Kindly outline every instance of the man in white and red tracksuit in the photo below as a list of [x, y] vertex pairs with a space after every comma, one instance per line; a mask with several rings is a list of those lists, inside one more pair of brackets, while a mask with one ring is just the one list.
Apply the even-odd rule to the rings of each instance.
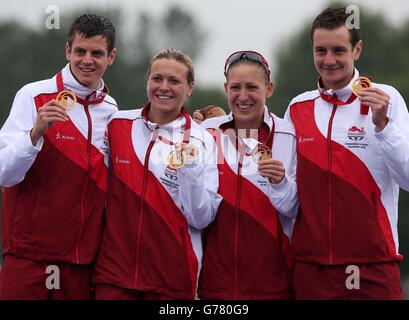
[[293, 233], [292, 244], [295, 262], [294, 271], [294, 286], [297, 299], [402, 299], [399, 264], [402, 258], [398, 251], [397, 217], [399, 186], [409, 191], [409, 116], [405, 102], [397, 90], [390, 86], [372, 83], [371, 88], [363, 89], [357, 94], [353, 93], [352, 86], [360, 75], [354, 64], [361, 54], [362, 46], [358, 30], [348, 26], [348, 15], [345, 9], [326, 9], [314, 20], [311, 33], [315, 66], [320, 75], [317, 90], [304, 93], [293, 99], [285, 116], [292, 121], [296, 129], [298, 154], [297, 179], [301, 210], [296, 220]]
[[[111, 22], [106, 18], [92, 14], [86, 14], [76, 19], [70, 30], [66, 47], [66, 57], [69, 63], [53, 78], [26, 85], [17, 93], [8, 118], [0, 132], [0, 184], [3, 188], [2, 222], [4, 261], [0, 275], [0, 299], [89, 299], [90, 272], [102, 234], [104, 199], [107, 186], [107, 170], [102, 151], [104, 135], [109, 118], [117, 109], [115, 100], [108, 95], [102, 77], [107, 68], [115, 59], [115, 30]], [[72, 110], [66, 110], [61, 102], [56, 101], [58, 93], [68, 89], [75, 94], [77, 101]]]

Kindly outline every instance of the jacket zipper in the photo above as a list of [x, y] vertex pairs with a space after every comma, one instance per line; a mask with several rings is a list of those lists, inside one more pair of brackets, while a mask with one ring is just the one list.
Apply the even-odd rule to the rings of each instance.
[[87, 141], [87, 161], [88, 165], [86, 179], [83, 187], [81, 199], [81, 222], [79, 234], [75, 250], [76, 262], [78, 264], [80, 264], [80, 256], [79, 251], [80, 241], [82, 236], [85, 220], [85, 208], [86, 192], [89, 176], [91, 172], [92, 168], [91, 156], [92, 130], [92, 123], [88, 105], [84, 105], [84, 109], [87, 119], [88, 124]]
[[134, 288], [137, 288], [139, 272], [139, 262], [140, 248], [141, 230], [143, 219], [144, 210], [144, 206], [146, 190], [148, 179], [148, 170], [149, 160], [150, 154], [156, 139], [152, 139], [149, 144], [147, 150], [145, 157], [144, 164], [144, 173], [142, 183], [141, 197], [139, 213], [139, 217], [137, 227], [136, 251], [135, 265], [134, 282]]
[[233, 275], [234, 279], [233, 288], [234, 291], [233, 300], [237, 300], [238, 290], [237, 286], [238, 278], [237, 264], [238, 254], [238, 238], [239, 236], [238, 223], [240, 204], [241, 193], [242, 177], [241, 175], [242, 171], [242, 164], [244, 156], [242, 153], [240, 153], [238, 166], [237, 181], [236, 201], [235, 212], [235, 220], [234, 243], [234, 266]]
[[332, 236], [332, 181], [332, 149], [331, 145], [332, 129], [333, 120], [338, 106], [334, 103], [331, 115], [329, 121], [327, 136], [328, 163], [328, 207], [329, 211], [328, 218], [328, 233], [329, 255], [329, 264], [333, 264], [333, 259]]

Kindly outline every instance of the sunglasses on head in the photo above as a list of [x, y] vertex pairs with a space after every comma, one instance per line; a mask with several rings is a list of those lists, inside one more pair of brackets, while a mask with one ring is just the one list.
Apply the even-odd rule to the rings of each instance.
[[267, 73], [269, 83], [270, 81], [270, 73], [269, 66], [267, 61], [262, 55], [257, 52], [253, 51], [237, 51], [230, 55], [226, 60], [224, 69], [224, 73], [227, 78], [227, 72], [231, 64], [241, 60], [247, 60], [255, 62], [261, 64], [265, 69]]

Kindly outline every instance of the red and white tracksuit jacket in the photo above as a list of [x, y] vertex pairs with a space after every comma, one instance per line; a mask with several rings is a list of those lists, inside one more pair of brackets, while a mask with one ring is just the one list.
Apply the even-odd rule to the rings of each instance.
[[359, 75], [356, 69], [354, 78], [344, 89], [327, 91], [319, 90], [307, 92], [293, 99], [285, 117], [292, 121], [296, 130], [298, 155], [297, 180], [301, 210], [295, 223], [292, 241], [294, 260], [316, 263], [325, 265], [400, 261], [402, 257], [398, 252], [398, 236], [397, 227], [399, 186], [409, 191], [409, 116], [404, 100], [395, 89], [386, 85], [372, 84], [390, 95], [390, 105], [388, 111], [389, 122], [382, 132], [375, 133], [371, 110], [362, 105], [352, 92], [352, 83]]
[[[296, 216], [298, 201], [295, 178], [296, 156], [296, 143], [293, 129], [290, 123], [269, 113], [265, 106], [263, 129], [258, 133], [259, 141], [252, 139], [243, 139], [242, 146], [246, 153], [237, 151], [237, 138], [230, 138], [226, 131], [234, 129], [234, 120], [232, 114], [203, 121], [202, 126], [212, 132], [218, 145], [219, 191], [223, 199], [214, 222], [204, 232], [204, 249], [203, 264], [199, 282], [199, 296], [204, 299], [288, 299], [292, 297], [290, 245], [289, 240], [292, 228], [292, 219]], [[260, 141], [272, 148], [272, 158], [283, 162], [286, 172], [284, 180], [278, 184], [272, 184], [258, 173], [258, 165], [250, 154]]]
[[[193, 299], [196, 291], [198, 274], [201, 264], [202, 250], [200, 229], [204, 228], [214, 219], [221, 197], [217, 194], [218, 178], [215, 156], [216, 147], [211, 135], [191, 120], [187, 112], [183, 110], [179, 118], [165, 125], [158, 125], [147, 120], [148, 104], [144, 109], [125, 111], [121, 111], [115, 114], [108, 126], [108, 137], [112, 172], [107, 196], [106, 223], [103, 239], [96, 267], [94, 282], [116, 285], [123, 288], [141, 291], [159, 293], [175, 299]], [[167, 156], [175, 148], [174, 143], [182, 142], [185, 132], [190, 142], [199, 149], [199, 158], [177, 170], [170, 168], [167, 164]]]
[[[3, 188], [3, 232], [4, 254], [11, 254], [17, 257], [43, 261], [57, 261], [79, 264], [88, 264], [95, 259], [102, 234], [102, 228], [105, 192], [107, 188], [107, 167], [104, 162], [104, 155], [102, 151], [104, 135], [109, 118], [117, 109], [115, 101], [106, 94], [107, 89], [101, 80], [101, 90], [94, 91], [83, 86], [75, 80], [67, 64], [59, 74], [50, 79], [29, 84], [25, 86], [17, 93], [8, 118], [0, 132], [0, 184]], [[54, 122], [44, 137], [40, 138], [36, 146], [31, 145], [30, 132], [35, 123], [38, 108], [57, 96], [58, 92], [65, 89], [70, 90], [76, 94], [78, 101], [74, 108], [68, 112], [69, 122]]]

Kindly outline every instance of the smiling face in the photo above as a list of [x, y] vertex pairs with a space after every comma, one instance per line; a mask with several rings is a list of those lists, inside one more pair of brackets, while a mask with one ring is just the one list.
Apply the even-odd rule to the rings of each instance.
[[313, 44], [314, 62], [316, 69], [320, 75], [325, 89], [340, 89], [346, 86], [352, 79], [354, 72], [354, 62], [359, 59], [362, 49], [362, 42], [361, 40], [352, 48], [349, 31], [345, 26], [341, 26], [341, 27], [331, 30], [319, 28], [314, 31], [313, 38]]
[[71, 71], [76, 79], [83, 85], [91, 89], [97, 89], [103, 75], [108, 67], [114, 62], [116, 54], [116, 49], [114, 48], [110, 54], [108, 54], [107, 43], [106, 39], [100, 35], [88, 38], [83, 37], [82, 35], [77, 33], [72, 42], [71, 47], [67, 42], [66, 47], [66, 58], [69, 62]]
[[192, 93], [193, 87], [193, 82], [188, 83], [187, 77], [188, 75], [188, 67], [182, 63], [172, 59], [163, 58], [153, 61], [150, 69], [147, 86], [147, 93], [151, 106], [149, 113], [149, 119], [154, 122], [161, 124], [172, 121], [178, 117], [182, 106], [186, 98]]
[[225, 89], [227, 96], [229, 106], [234, 116], [236, 129], [246, 129], [259, 128], [261, 125], [263, 120], [265, 103], [267, 98], [271, 96], [273, 91], [273, 86], [272, 82], [266, 83], [265, 72], [262, 67], [256, 64], [244, 63], [238, 63], [230, 68], [228, 72], [227, 82], [225, 84]]

